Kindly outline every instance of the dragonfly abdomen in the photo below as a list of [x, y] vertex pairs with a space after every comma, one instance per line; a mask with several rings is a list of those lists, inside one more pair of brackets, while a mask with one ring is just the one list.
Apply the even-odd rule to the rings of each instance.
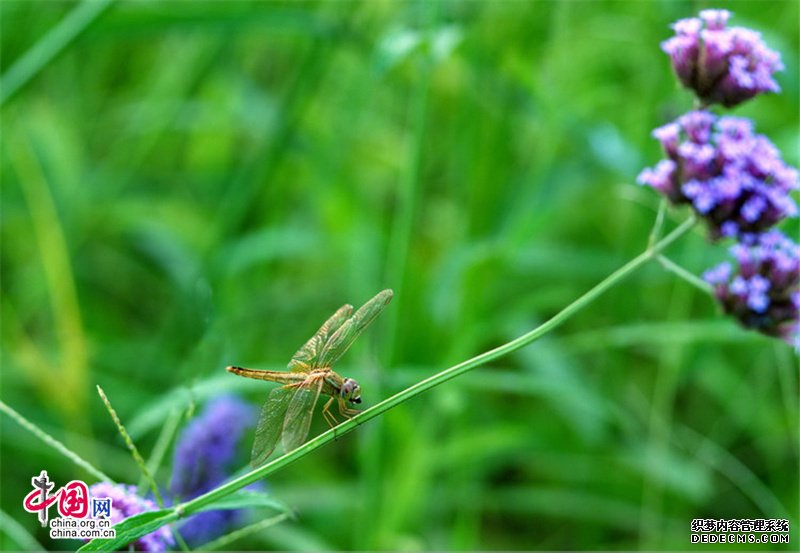
[[254, 379], [286, 384], [291, 384], [304, 381], [307, 375], [300, 373], [294, 373], [279, 371], [259, 370], [234, 366], [230, 366], [225, 369], [234, 374]]

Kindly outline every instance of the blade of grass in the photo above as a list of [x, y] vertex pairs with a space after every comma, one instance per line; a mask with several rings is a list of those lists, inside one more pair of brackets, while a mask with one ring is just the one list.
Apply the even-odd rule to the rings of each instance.
[[251, 508], [269, 508], [281, 513], [291, 513], [292, 509], [287, 505], [267, 493], [248, 490], [240, 490], [204, 507], [202, 511], [221, 510], [235, 510]]
[[141, 537], [157, 530], [165, 525], [177, 520], [179, 515], [174, 509], [164, 509], [153, 511], [147, 511], [127, 518], [114, 526], [116, 534], [114, 538], [97, 538], [80, 547], [77, 551], [114, 551], [121, 550], [126, 545]]
[[[684, 365], [686, 347], [680, 342], [662, 350], [658, 360], [656, 377], [652, 393], [647, 435], [645, 461], [646, 467], [642, 484], [641, 513], [639, 519], [639, 548], [644, 550], [663, 547], [664, 531], [666, 484], [661, 474], [661, 460], [668, 457], [675, 405], [681, 369]], [[667, 321], [682, 320], [686, 318], [692, 295], [688, 289], [677, 285], [673, 281], [667, 303], [668, 307]], [[660, 261], [660, 255], [655, 258]]]
[[[664, 238], [628, 262], [563, 309], [543, 324], [511, 341], [444, 370], [405, 389], [316, 437], [297, 448], [227, 483], [204, 494], [163, 511], [158, 525], [152, 524], [153, 520], [148, 518], [147, 523], [135, 526], [130, 522], [126, 527], [126, 539], [131, 541], [174, 520], [200, 511], [224, 497], [279, 470], [349, 432], [361, 424], [435, 387], [472, 370], [527, 346], [562, 324], [579, 311], [590, 304], [610, 288], [650, 261], [662, 251], [693, 228], [696, 221], [695, 217], [691, 217]], [[118, 540], [94, 540], [80, 550], [107, 550], [120, 544]]]
[[45, 549], [23, 526], [4, 511], [0, 510], [0, 530], [8, 536], [12, 542], [23, 550], [36, 551], [45, 551]]
[[[170, 413], [158, 437], [147, 464], [150, 474], [156, 474], [165, 453], [176, 432], [181, 420], [182, 416], [180, 409], [175, 408]], [[181, 550], [188, 552], [190, 548], [178, 530], [174, 528], [170, 528], [171, 533], [176, 542]], [[145, 487], [148, 483], [148, 479], [143, 471], [140, 480], [137, 486], [137, 495], [143, 495]], [[149, 483], [153, 483], [152, 478]]]
[[[709, 438], [686, 426], [676, 429], [679, 440], [675, 440], [680, 447], [690, 451], [711, 467], [723, 475], [754, 503], [763, 515], [775, 518], [794, 518], [769, 487], [748, 467], [724, 448]], [[798, 523], [793, 520], [792, 525]]]
[[20, 91], [23, 87], [81, 35], [95, 21], [112, 5], [115, 0], [86, 0], [77, 6], [55, 27], [51, 30], [12, 65], [0, 79], [0, 106], [4, 104]]
[[[781, 344], [774, 344], [776, 361], [777, 375], [783, 403], [785, 415], [789, 427], [797, 428], [799, 422], [798, 417], [798, 399], [796, 393], [797, 388], [798, 360], [798, 352], [794, 352], [786, 348]], [[795, 453], [797, 456], [799, 443], [795, 440], [794, 445]]]
[[676, 343], [696, 343], [700, 342], [708, 344], [757, 343], [766, 344], [770, 338], [754, 333], [742, 333], [733, 321], [718, 318], [710, 320], [690, 319], [679, 322], [655, 322], [628, 324], [595, 330], [583, 331], [560, 338], [569, 345], [569, 353], [573, 355], [600, 350], [606, 351], [610, 348], [628, 348], [634, 345], [644, 345], [648, 346], [669, 345]]
[[58, 393], [52, 399], [67, 418], [70, 426], [86, 436], [91, 436], [91, 426], [86, 416], [88, 357], [88, 350], [69, 246], [53, 195], [50, 189], [45, 170], [24, 130], [15, 134], [15, 140], [6, 142], [9, 149], [9, 156], [19, 177], [19, 183], [30, 212], [35, 240], [41, 261], [41, 265], [47, 284], [59, 353], [58, 371], [51, 376], [59, 381], [61, 386]]
[[[37, 344], [27, 333], [15, 307], [9, 299], [4, 297], [2, 308], [2, 316], [4, 336], [8, 343], [13, 343], [16, 347], [8, 353], [20, 366], [20, 373], [24, 374], [42, 397], [49, 398], [55, 397], [60, 393], [58, 379], [53, 377], [58, 371]], [[6, 363], [6, 370], [14, 370]]]
[[[150, 474], [156, 474], [160, 466], [164, 456], [170, 444], [176, 433], [181, 421], [183, 415], [179, 409], [173, 409], [165, 422], [154, 446], [147, 464]], [[148, 485], [148, 481], [143, 473], [137, 486], [137, 493], [143, 494], [145, 486]]]
[[82, 458], [62, 443], [45, 432], [33, 423], [28, 420], [15, 410], [0, 399], [0, 411], [4, 412], [21, 426], [30, 432], [46, 444], [54, 449], [69, 459], [75, 464], [102, 481], [114, 483], [113, 479]]
[[233, 542], [270, 527], [293, 517], [292, 513], [283, 513], [260, 521], [224, 535], [214, 540], [208, 542], [200, 546], [198, 550], [204, 551], [211, 550], [217, 550], [225, 548]]
[[[393, 231], [389, 243], [389, 254], [386, 270], [387, 282], [392, 282], [394, 291], [398, 299], [402, 298], [406, 271], [416, 218], [419, 190], [419, 177], [422, 159], [429, 98], [430, 78], [430, 63], [426, 57], [419, 62], [421, 73], [410, 110], [413, 123], [413, 132], [408, 144], [406, 169], [402, 176], [400, 186], [400, 198], [392, 227]], [[396, 328], [399, 320], [400, 309], [396, 306], [388, 315], [386, 323], [386, 358], [390, 366], [394, 360]]]
[[97, 390], [100, 397], [113, 420], [118, 430], [122, 436], [136, 463], [149, 483], [159, 507], [163, 507], [163, 501], [157, 485], [144, 460], [119, 418], [102, 388], [98, 384]]
[[[392, 283], [397, 298], [396, 305], [387, 314], [384, 335], [384, 359], [389, 367], [396, 363], [398, 328], [404, 310], [403, 291], [406, 285], [410, 254], [418, 219], [420, 179], [427, 127], [431, 74], [431, 61], [427, 52], [415, 58], [418, 74], [408, 109], [410, 130], [405, 153], [406, 157], [398, 187], [398, 200], [393, 219], [392, 232], [389, 238], [385, 281]], [[366, 531], [358, 534], [355, 547], [359, 549], [380, 549], [384, 547], [382, 536], [389, 535], [394, 532], [393, 523], [404, 506], [398, 497], [386, 503], [382, 489], [386, 468], [380, 447], [375, 447], [378, 433], [370, 433], [361, 449], [360, 463], [365, 483], [363, 490], [363, 516], [368, 517], [380, 512], [375, 523]], [[425, 12], [425, 24], [429, 29], [433, 24], [433, 14], [430, 6]], [[372, 386], [377, 394], [383, 395], [379, 382], [373, 381]]]

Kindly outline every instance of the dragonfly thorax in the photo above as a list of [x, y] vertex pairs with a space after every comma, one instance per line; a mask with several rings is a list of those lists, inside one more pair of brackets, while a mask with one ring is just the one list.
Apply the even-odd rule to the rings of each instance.
[[342, 398], [355, 404], [361, 403], [360, 392], [360, 385], [353, 379], [349, 378], [345, 378], [340, 389], [340, 394]]

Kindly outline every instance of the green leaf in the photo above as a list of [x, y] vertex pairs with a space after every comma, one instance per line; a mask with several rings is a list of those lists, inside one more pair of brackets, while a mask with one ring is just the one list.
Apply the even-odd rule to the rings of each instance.
[[280, 512], [291, 513], [292, 511], [290, 507], [266, 493], [248, 490], [240, 490], [234, 493], [202, 507], [198, 512], [213, 510], [230, 510], [246, 508], [251, 508], [268, 507]]
[[81, 547], [78, 551], [115, 551], [135, 540], [156, 530], [168, 523], [177, 519], [177, 514], [172, 508], [163, 510], [150, 511], [127, 518], [113, 527], [116, 531], [116, 537], [109, 539], [95, 539]]

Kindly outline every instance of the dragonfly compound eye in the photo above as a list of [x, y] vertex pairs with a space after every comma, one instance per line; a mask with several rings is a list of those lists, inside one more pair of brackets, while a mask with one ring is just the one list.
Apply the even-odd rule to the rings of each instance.
[[341, 396], [345, 399], [354, 403], [360, 403], [360, 386], [355, 380], [347, 378], [343, 383], [340, 390]]

